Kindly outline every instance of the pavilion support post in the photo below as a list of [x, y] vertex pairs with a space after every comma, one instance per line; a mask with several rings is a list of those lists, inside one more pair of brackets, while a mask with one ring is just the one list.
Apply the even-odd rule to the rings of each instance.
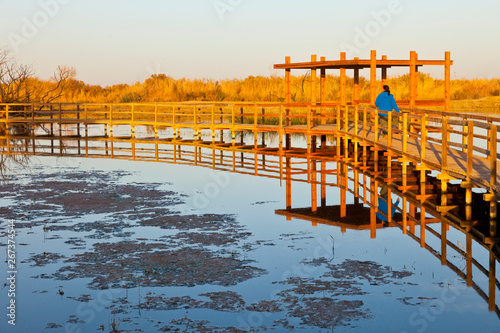
[[419, 53], [415, 52], [414, 56], [415, 68], [414, 66], [415, 75], [415, 79], [413, 83], [413, 95], [415, 99], [415, 108], [416, 106], [416, 102], [418, 99], [418, 74], [419, 68], [417, 64], [418, 60], [418, 54]]
[[374, 106], [377, 94], [376, 87], [377, 89], [376, 82], [376, 68], [377, 64], [376, 55], [376, 51], [372, 49], [371, 53], [370, 64], [370, 104]]
[[[340, 104], [344, 106], [347, 105], [346, 96], [346, 69], [347, 68], [344, 67], [340, 68]], [[340, 56], [340, 60], [345, 62], [346, 58], [346, 53], [341, 51]]]
[[445, 112], [449, 112], [450, 111], [451, 99], [451, 56], [449, 51], [445, 52]]
[[[359, 87], [360, 81], [359, 68], [355, 68], [354, 71], [354, 76], [353, 95], [353, 103], [358, 105], [360, 97], [359, 96]], [[359, 61], [359, 58], [357, 57], [354, 58], [355, 61]]]
[[409, 87], [410, 95], [409, 107], [411, 108], [415, 108], [416, 106], [416, 99], [415, 88], [414, 88], [417, 81], [417, 77], [416, 66], [417, 56], [415, 51], [411, 51], [410, 54], [410, 83]]
[[[382, 83], [384, 86], [387, 82], [387, 67], [382, 67], [381, 70], [381, 75]], [[383, 55], [382, 58], [383, 61], [387, 60], [387, 56], [385, 55]]]

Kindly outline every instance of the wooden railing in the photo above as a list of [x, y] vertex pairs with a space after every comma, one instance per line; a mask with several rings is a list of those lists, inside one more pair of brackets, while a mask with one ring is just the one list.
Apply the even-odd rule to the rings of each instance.
[[[322, 133], [345, 136], [356, 142], [363, 142], [377, 146], [401, 157], [407, 162], [418, 163], [425, 169], [441, 172], [445, 177], [452, 176], [458, 179], [464, 178], [464, 186], [469, 186], [473, 183], [489, 191], [487, 199], [492, 202], [499, 193], [497, 169], [498, 155], [498, 135], [500, 118], [473, 114], [454, 114], [437, 111], [417, 109], [403, 109], [403, 113], [388, 113], [367, 107], [351, 106], [342, 106], [337, 103], [318, 104], [238, 103], [195, 103], [89, 104], [0, 104], [0, 123], [29, 125], [33, 127], [41, 123], [60, 124], [84, 124], [86, 133], [88, 125], [103, 124], [109, 127], [109, 135], [113, 136], [113, 126], [126, 124], [131, 125], [133, 137], [135, 126], [153, 126], [156, 132], [160, 127], [185, 128], [193, 128], [198, 134], [202, 130], [227, 130], [234, 131], [273, 132], [285, 134], [295, 125], [306, 125], [299, 131], [308, 136], [315, 136], [322, 126]], [[387, 115], [388, 123], [394, 125], [386, 127], [379, 125], [380, 114]], [[380, 140], [379, 131], [387, 131], [387, 138]], [[440, 144], [439, 154], [435, 153]], [[462, 160], [457, 163], [457, 156]]]

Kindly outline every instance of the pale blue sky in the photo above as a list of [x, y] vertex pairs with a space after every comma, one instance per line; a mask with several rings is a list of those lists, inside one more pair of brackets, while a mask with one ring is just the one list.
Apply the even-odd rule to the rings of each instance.
[[[312, 53], [336, 60], [341, 50], [347, 46], [355, 47], [352, 56], [368, 57], [371, 49], [376, 49], [379, 55], [386, 54], [390, 58], [408, 58], [411, 50], [417, 51], [422, 59], [444, 59], [444, 51], [451, 51], [454, 62], [452, 78], [500, 77], [500, 46], [498, 34], [500, 30], [500, 0], [479, 0], [475, 2], [458, 0], [354, 0], [350, 1], [320, 0], [85, 0], [0, 0], [0, 47], [9, 47], [21, 63], [32, 64], [40, 78], [48, 78], [57, 66], [61, 64], [76, 67], [79, 79], [89, 83], [105, 85], [142, 81], [155, 72], [165, 73], [176, 78], [242, 78], [252, 75], [283, 74], [272, 69], [272, 64], [283, 62], [286, 55], [292, 56], [292, 61], [308, 61]], [[426, 67], [422, 70], [442, 78], [442, 69]], [[393, 76], [398, 71], [389, 71]]]

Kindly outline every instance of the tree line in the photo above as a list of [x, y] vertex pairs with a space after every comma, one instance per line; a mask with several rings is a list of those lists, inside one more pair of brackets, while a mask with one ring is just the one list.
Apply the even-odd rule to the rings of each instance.
[[[42, 80], [37, 77], [32, 67], [17, 63], [7, 50], [0, 52], [0, 103], [120, 103], [143, 102], [181, 102], [186, 101], [239, 102], [285, 102], [285, 85], [284, 78], [279, 76], [250, 76], [244, 79], [228, 79], [224, 80], [173, 78], [164, 74], [153, 74], [143, 82], [132, 84], [118, 84], [106, 87], [91, 85], [77, 79], [75, 68], [59, 66], [49, 80]], [[452, 80], [451, 98], [455, 100], [474, 99], [500, 95], [500, 79], [469, 79]], [[418, 81], [419, 99], [442, 99], [444, 94], [444, 81], [419, 72]], [[311, 89], [310, 74], [291, 76], [291, 100], [298, 103], [309, 101]], [[397, 100], [409, 100], [409, 75], [402, 75], [388, 79], [391, 90]], [[340, 77], [333, 75], [326, 75], [326, 101], [336, 101], [340, 100]], [[370, 92], [369, 80], [360, 77], [360, 100], [369, 100]], [[352, 89], [354, 82], [352, 78], [347, 78], [347, 101], [352, 100]]]

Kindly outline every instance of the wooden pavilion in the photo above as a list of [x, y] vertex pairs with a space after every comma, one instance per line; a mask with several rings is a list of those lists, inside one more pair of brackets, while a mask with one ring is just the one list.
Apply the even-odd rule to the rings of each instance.
[[[387, 73], [389, 68], [396, 67], [409, 67], [409, 100], [401, 101], [397, 101], [398, 105], [414, 108], [426, 106], [443, 106], [445, 111], [450, 111], [450, 90], [451, 84], [450, 73], [450, 69], [453, 62], [450, 58], [450, 52], [445, 52], [445, 60], [420, 60], [416, 51], [410, 51], [410, 60], [390, 60], [384, 55], [378, 60], [376, 51], [372, 49], [370, 59], [360, 59], [357, 57], [351, 60], [347, 60], [345, 51], [340, 53], [340, 60], [327, 60], [322, 56], [318, 62], [316, 55], [311, 55], [311, 62], [302, 62], [292, 63], [289, 57], [285, 57], [285, 64], [278, 64], [274, 65], [274, 69], [285, 69], [286, 87], [286, 104], [290, 104], [291, 100], [290, 85], [291, 69], [301, 69], [310, 70], [311, 74], [311, 105], [318, 105], [317, 100], [317, 71], [320, 71], [320, 105], [326, 104], [326, 88], [326, 70], [340, 70], [340, 100], [337, 102], [341, 105], [354, 105], [365, 103], [374, 104], [378, 93], [377, 88], [377, 69], [381, 71], [382, 84], [387, 80]], [[444, 66], [444, 100], [418, 100], [418, 68], [425, 65]], [[370, 100], [360, 100], [359, 90], [360, 78], [360, 70], [370, 69]], [[348, 103], [346, 91], [347, 70], [354, 70], [354, 75], [353, 100]]]

